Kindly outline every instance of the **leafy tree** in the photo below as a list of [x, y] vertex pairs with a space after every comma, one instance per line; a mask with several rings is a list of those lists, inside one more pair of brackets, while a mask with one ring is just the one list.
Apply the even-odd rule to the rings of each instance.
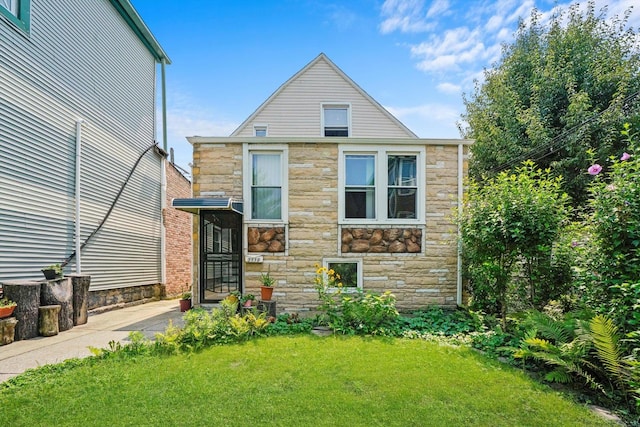
[[596, 16], [592, 0], [584, 13], [575, 5], [553, 17], [548, 25], [541, 22], [541, 14], [533, 10], [529, 24], [521, 24], [514, 43], [504, 47], [501, 60], [491, 69], [485, 70], [484, 82], [477, 83], [473, 95], [464, 97], [466, 113], [461, 116], [468, 126], [462, 130], [463, 137], [475, 139], [470, 166], [470, 175], [478, 180], [485, 176], [493, 176], [500, 170], [516, 167], [524, 160], [532, 159], [542, 168], [551, 167], [555, 175], [564, 177], [563, 188], [574, 199], [574, 205], [583, 205], [587, 195], [585, 188], [589, 177], [582, 172], [589, 161], [587, 151], [591, 150], [601, 159], [621, 148], [620, 128], [624, 122], [639, 123], [640, 58], [638, 33], [626, 28], [630, 10], [621, 18], [615, 17], [605, 22], [606, 9]]
[[[562, 227], [568, 216], [568, 197], [560, 188], [561, 178], [550, 178], [550, 171], [537, 169], [530, 160], [513, 173], [502, 172], [481, 186], [471, 179], [462, 214], [458, 219], [473, 306], [491, 313], [501, 313], [504, 322], [507, 313], [508, 297], [515, 294], [524, 295], [524, 303], [529, 306], [542, 307], [550, 300], [563, 294], [567, 290], [563, 287], [571, 277], [564, 271], [566, 264], [560, 259], [556, 244]], [[522, 279], [514, 280], [518, 275]]]

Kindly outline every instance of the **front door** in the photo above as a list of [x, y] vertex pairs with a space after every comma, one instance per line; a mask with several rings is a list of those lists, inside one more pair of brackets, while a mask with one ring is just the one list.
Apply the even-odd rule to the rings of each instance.
[[242, 291], [242, 216], [232, 211], [201, 211], [200, 228], [201, 232], [200, 253], [200, 301], [205, 303], [219, 301], [234, 291]]

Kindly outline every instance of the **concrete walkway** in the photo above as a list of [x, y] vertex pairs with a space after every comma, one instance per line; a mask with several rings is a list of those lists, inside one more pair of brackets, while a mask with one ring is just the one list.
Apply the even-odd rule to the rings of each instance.
[[0, 346], [0, 383], [21, 373], [28, 369], [50, 364], [58, 363], [71, 358], [79, 358], [91, 356], [89, 347], [106, 348], [111, 340], [126, 342], [130, 331], [142, 331], [147, 337], [152, 338], [156, 332], [163, 332], [171, 319], [176, 326], [183, 326], [182, 315], [180, 311], [178, 300], [163, 300], [90, 315], [86, 324], [77, 326], [51, 337], [38, 337], [27, 340], [15, 341], [9, 345]]

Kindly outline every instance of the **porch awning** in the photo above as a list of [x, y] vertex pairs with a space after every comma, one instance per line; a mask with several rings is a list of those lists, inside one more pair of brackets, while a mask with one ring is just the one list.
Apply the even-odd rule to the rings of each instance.
[[243, 201], [239, 199], [229, 198], [177, 198], [172, 200], [172, 207], [173, 207], [179, 210], [197, 214], [201, 210], [231, 210], [242, 215], [243, 213]]

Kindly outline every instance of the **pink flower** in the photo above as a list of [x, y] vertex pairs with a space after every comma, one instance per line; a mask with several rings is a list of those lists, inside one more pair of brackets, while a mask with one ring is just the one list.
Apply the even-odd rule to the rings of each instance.
[[629, 159], [632, 156], [626, 152], [624, 152], [620, 159], [621, 161], [625, 161]]
[[602, 167], [598, 164], [594, 164], [588, 168], [588, 173], [591, 175], [596, 175], [600, 173], [602, 169]]

